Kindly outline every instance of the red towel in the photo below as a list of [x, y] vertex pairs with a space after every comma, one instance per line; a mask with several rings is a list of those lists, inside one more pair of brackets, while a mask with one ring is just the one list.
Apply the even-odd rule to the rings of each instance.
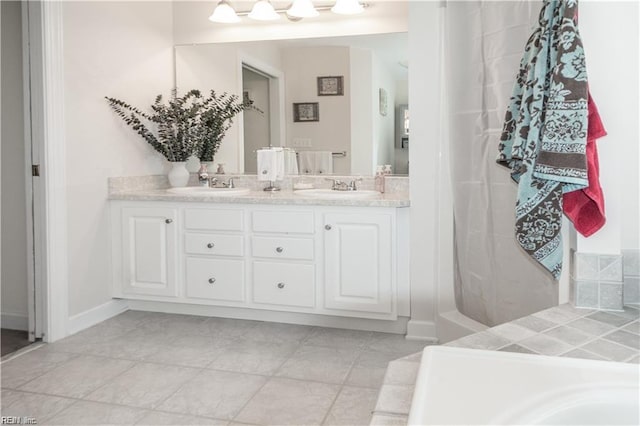
[[588, 104], [588, 133], [586, 150], [589, 186], [582, 190], [570, 192], [563, 195], [563, 209], [565, 214], [573, 223], [577, 231], [585, 237], [592, 235], [605, 225], [606, 221], [604, 207], [604, 196], [599, 181], [599, 167], [596, 140], [607, 134], [605, 130], [595, 103], [589, 93]]

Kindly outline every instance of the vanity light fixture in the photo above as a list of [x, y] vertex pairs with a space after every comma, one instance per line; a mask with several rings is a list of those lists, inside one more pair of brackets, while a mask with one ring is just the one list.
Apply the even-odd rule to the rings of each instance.
[[248, 17], [255, 20], [265, 21], [276, 20], [280, 18], [280, 17], [269, 0], [257, 0], [248, 16]]
[[319, 15], [319, 13], [313, 4], [312, 0], [294, 0], [291, 6], [287, 11], [287, 15], [292, 17], [299, 18], [304, 18], [315, 17]]
[[220, 0], [217, 5], [212, 14], [208, 19], [213, 22], [224, 23], [236, 23], [240, 21], [240, 19], [232, 7], [227, 0]]
[[244, 11], [236, 12], [228, 0], [220, 0], [211, 16], [209, 18], [212, 22], [223, 23], [236, 23], [240, 21], [239, 17], [246, 16], [254, 20], [265, 21], [278, 20], [281, 14], [286, 14], [290, 21], [296, 22], [304, 18], [317, 17], [320, 11], [327, 11], [331, 10], [333, 13], [345, 15], [354, 15], [363, 12], [365, 8], [370, 7], [370, 3], [362, 3], [358, 0], [337, 0], [333, 6], [314, 6], [313, 0], [294, 0], [288, 9], [275, 9], [269, 0], [257, 0], [254, 4], [250, 12]]
[[331, 9], [332, 12], [337, 14], [350, 15], [358, 14], [363, 12], [364, 8], [362, 4], [360, 4], [359, 0], [337, 0], [335, 4]]

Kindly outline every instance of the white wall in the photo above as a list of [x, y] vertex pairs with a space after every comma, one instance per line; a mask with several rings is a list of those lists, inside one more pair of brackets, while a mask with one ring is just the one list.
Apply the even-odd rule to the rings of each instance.
[[[371, 111], [373, 124], [374, 146], [373, 165], [394, 165], [395, 110], [396, 98], [396, 81], [391, 71], [374, 53], [372, 70], [373, 78], [373, 101], [371, 107]], [[387, 94], [387, 111], [386, 115], [380, 114], [379, 95], [379, 89], [384, 89]], [[376, 169], [371, 169], [372, 174]]]
[[599, 110], [608, 135], [598, 141], [600, 168], [600, 181], [604, 192], [607, 223], [599, 232], [588, 238], [578, 236], [578, 251], [583, 252], [620, 254], [620, 249], [640, 249], [639, 171], [640, 141], [638, 123], [639, 112], [638, 105], [638, 76], [640, 72], [638, 64], [639, 40], [639, 2], [590, 1], [580, 3], [580, 29], [585, 49], [590, 90]]
[[[311, 139], [311, 147], [306, 149], [317, 151], [330, 151], [335, 152], [344, 150], [344, 146], [350, 146], [351, 125], [350, 66], [350, 47], [305, 47], [284, 49], [282, 59], [286, 76], [285, 81], [285, 95], [286, 145], [293, 147], [293, 139], [298, 138]], [[317, 96], [317, 80], [317, 76], [344, 76], [344, 96]], [[293, 122], [293, 103], [301, 102], [319, 102], [319, 122]], [[340, 157], [334, 157], [334, 174], [349, 174], [350, 170], [348, 158]]]
[[28, 287], [27, 268], [27, 243], [25, 154], [23, 118], [22, 33], [21, 2], [17, 1], [1, 1], [1, 54], [2, 130], [1, 162], [1, 198], [1, 233], [2, 255], [1, 276], [2, 328], [27, 329], [28, 319], [27, 291]]
[[67, 164], [69, 275], [69, 314], [74, 315], [110, 301], [110, 237], [107, 194], [107, 178], [111, 176], [132, 176], [167, 173], [169, 164], [110, 110], [103, 96], [110, 96], [124, 100], [143, 109], [149, 108], [157, 94], [169, 95], [173, 84], [172, 5], [167, 2], [63, 2], [64, 33], [64, 94]]
[[[216, 2], [202, 1], [179, 1], [174, 3], [174, 36], [175, 44], [185, 44], [236, 41], [269, 40], [297, 38], [309, 38], [339, 35], [355, 35], [400, 32], [407, 31], [407, 3], [403, 1], [379, 1], [375, 0], [366, 2], [373, 4], [364, 14], [349, 16], [341, 16], [326, 12], [321, 12], [321, 17], [292, 22], [284, 18], [274, 22], [258, 22], [242, 17], [242, 24], [233, 25], [212, 23], [207, 19], [213, 11]], [[250, 11], [253, 2], [232, 1], [237, 11]], [[273, 1], [275, 8], [290, 6], [290, 1]]]

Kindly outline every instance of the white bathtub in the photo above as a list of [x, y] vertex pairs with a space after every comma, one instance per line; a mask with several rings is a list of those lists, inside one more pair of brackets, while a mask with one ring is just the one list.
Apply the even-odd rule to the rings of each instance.
[[640, 366], [632, 364], [469, 349], [437, 346], [430, 346], [424, 351], [409, 418], [409, 425], [462, 424], [533, 424], [578, 425], [640, 425]]

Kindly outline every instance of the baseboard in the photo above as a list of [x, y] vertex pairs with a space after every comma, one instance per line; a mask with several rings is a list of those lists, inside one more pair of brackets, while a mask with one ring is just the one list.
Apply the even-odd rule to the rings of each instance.
[[437, 320], [438, 339], [443, 344], [474, 333], [484, 331], [489, 327], [467, 317], [456, 310], [455, 310], [439, 314]]
[[407, 325], [407, 333], [406, 338], [410, 340], [415, 340], [426, 341], [430, 342], [437, 343], [436, 330], [435, 323], [431, 321], [423, 321], [410, 319]]
[[400, 334], [405, 334], [408, 317], [398, 317], [396, 321], [344, 317], [324, 315], [289, 312], [272, 311], [257, 309], [177, 303], [171, 302], [165, 302], [134, 300], [128, 300], [129, 309], [136, 310], [191, 315], [219, 317], [261, 321], [267, 321], [293, 324], [372, 331]]
[[121, 313], [129, 309], [128, 303], [126, 300], [118, 299], [114, 299], [103, 304], [73, 316], [69, 317], [67, 329], [69, 335], [74, 334], [97, 324]]
[[24, 331], [28, 331], [28, 315], [21, 314], [7, 313], [2, 313], [0, 320], [1, 327], [7, 329]]

